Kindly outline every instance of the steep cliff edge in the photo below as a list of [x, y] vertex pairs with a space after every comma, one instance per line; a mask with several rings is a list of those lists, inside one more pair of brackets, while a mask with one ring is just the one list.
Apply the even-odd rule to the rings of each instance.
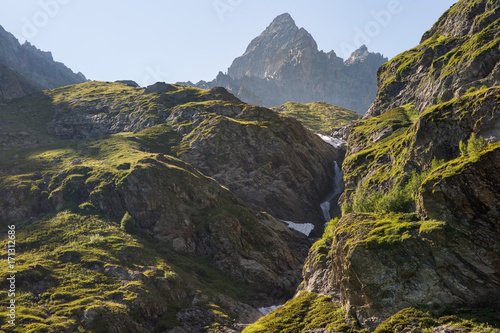
[[479, 88], [483, 86], [490, 87], [498, 85], [500, 81], [500, 68], [498, 64], [500, 60], [499, 44], [500, 40], [499, 29], [500, 10], [496, 1], [474, 0], [476, 1], [460, 1], [448, 10], [429, 31], [424, 34], [420, 45], [397, 56], [379, 69], [378, 76], [378, 85], [379, 89], [375, 100], [365, 117], [375, 116], [386, 111], [409, 103], [413, 103], [417, 111], [421, 112], [434, 104], [448, 101], [461, 95], [469, 89]]
[[[348, 150], [343, 166], [346, 189], [341, 198], [343, 217], [330, 223], [321, 240], [313, 245], [303, 271], [304, 280], [298, 291], [325, 295], [344, 308], [350, 329], [383, 332], [439, 332], [449, 330], [484, 332], [499, 330], [498, 314], [500, 307], [500, 228], [498, 175], [500, 171], [498, 160], [500, 118], [498, 76], [498, 16], [500, 4], [496, 1], [462, 0], [448, 10], [423, 38], [419, 46], [398, 56], [380, 68], [377, 98], [364, 119], [348, 128]], [[283, 319], [272, 321], [272, 314], [246, 330], [250, 332], [263, 332], [257, 324], [265, 325], [268, 330]], [[326, 331], [329, 323], [317, 324], [315, 329]], [[314, 312], [312, 304], [307, 311]]]

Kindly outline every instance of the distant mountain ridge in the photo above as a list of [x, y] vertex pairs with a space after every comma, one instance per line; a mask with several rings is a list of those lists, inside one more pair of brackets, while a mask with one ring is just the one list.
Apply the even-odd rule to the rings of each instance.
[[298, 28], [290, 14], [282, 14], [273, 20], [263, 33], [251, 41], [245, 53], [233, 61], [226, 74], [221, 72], [214, 80], [209, 82], [201, 81], [196, 84], [189, 82], [185, 84], [207, 89], [217, 86], [223, 86], [243, 101], [268, 107], [278, 106], [290, 101], [305, 103], [320, 101], [340, 106], [361, 113], [365, 113], [375, 98], [377, 89], [376, 82], [376, 73], [378, 68], [388, 60], [380, 54], [372, 53], [363, 45], [345, 61], [332, 51], [327, 53], [320, 51], [313, 37], [303, 28]]
[[[30, 88], [25, 88], [26, 92], [30, 92], [34, 90], [42, 90], [51, 89], [67, 85], [82, 83], [88, 81], [82, 73], [75, 73], [63, 64], [54, 60], [51, 53], [42, 51], [27, 42], [21, 45], [17, 39], [10, 33], [0, 26], [0, 63], [6, 67], [0, 67], [0, 74], [3, 79], [0, 86], [1, 96], [17, 96], [22, 91], [17, 88], [17, 92], [11, 93], [7, 91], [12, 90], [12, 85], [22, 85], [26, 87], [30, 84]], [[22, 78], [16, 77], [16, 81], [5, 81], [6, 76], [14, 79], [15, 75], [11, 74], [7, 75], [7, 71], [13, 71], [18, 73]], [[23, 81], [21, 84], [19, 80]]]

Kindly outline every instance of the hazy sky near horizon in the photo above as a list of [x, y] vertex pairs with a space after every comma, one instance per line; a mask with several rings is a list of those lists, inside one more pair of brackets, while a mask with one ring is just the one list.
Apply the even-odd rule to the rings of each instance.
[[319, 49], [327, 52], [334, 50], [338, 56], [346, 59], [353, 50], [365, 43], [371, 52], [378, 52], [389, 58], [417, 45], [422, 35], [456, 0], [315, 0], [311, 1], [297, 0], [148, 0], [144, 1], [120, 0], [0, 0], [0, 25], [15, 36], [22, 43], [27, 40], [43, 51], [51, 51], [55, 60], [63, 63], [76, 72], [81, 71], [88, 79], [111, 81], [122, 79], [132, 79], [144, 86], [159, 81], [166, 82], [212, 80], [219, 71], [226, 71], [235, 57], [241, 56], [252, 39], [256, 37], [280, 14], [289, 13], [294, 19], [298, 27], [304, 27], [317, 42]]

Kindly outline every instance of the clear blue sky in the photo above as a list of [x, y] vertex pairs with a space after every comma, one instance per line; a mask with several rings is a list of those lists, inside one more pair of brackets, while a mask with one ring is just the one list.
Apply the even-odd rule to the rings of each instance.
[[25, 39], [44, 51], [51, 51], [56, 60], [64, 63], [76, 72], [81, 70], [89, 79], [113, 81], [120, 79], [133, 79], [142, 85], [160, 81], [166, 82], [212, 80], [219, 71], [226, 71], [234, 58], [243, 54], [250, 41], [261, 33], [275, 17], [285, 12], [290, 13], [299, 27], [303, 27], [312, 34], [320, 50], [327, 52], [333, 49], [342, 58], [347, 58], [351, 49], [365, 42], [370, 51], [379, 52], [390, 58], [418, 44], [422, 35], [457, 0], [300, 0], [129, 0], [0, 0], [0, 25], [17, 37], [22, 43]]

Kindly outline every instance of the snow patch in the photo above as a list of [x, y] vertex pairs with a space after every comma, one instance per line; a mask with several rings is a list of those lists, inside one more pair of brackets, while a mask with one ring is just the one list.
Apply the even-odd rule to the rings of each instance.
[[321, 134], [317, 134], [323, 141], [331, 145], [336, 148], [338, 148], [342, 146], [348, 144], [344, 140], [330, 136]]
[[274, 306], [258, 308], [258, 312], [259, 310], [262, 314], [266, 315], [275, 310], [281, 307], [283, 305], [274, 305]]
[[310, 223], [301, 224], [292, 222], [290, 221], [282, 221], [285, 222], [291, 230], [292, 229], [293, 229], [302, 233], [306, 235], [307, 236], [309, 236], [312, 231], [313, 229], [314, 231], [314, 225]]

